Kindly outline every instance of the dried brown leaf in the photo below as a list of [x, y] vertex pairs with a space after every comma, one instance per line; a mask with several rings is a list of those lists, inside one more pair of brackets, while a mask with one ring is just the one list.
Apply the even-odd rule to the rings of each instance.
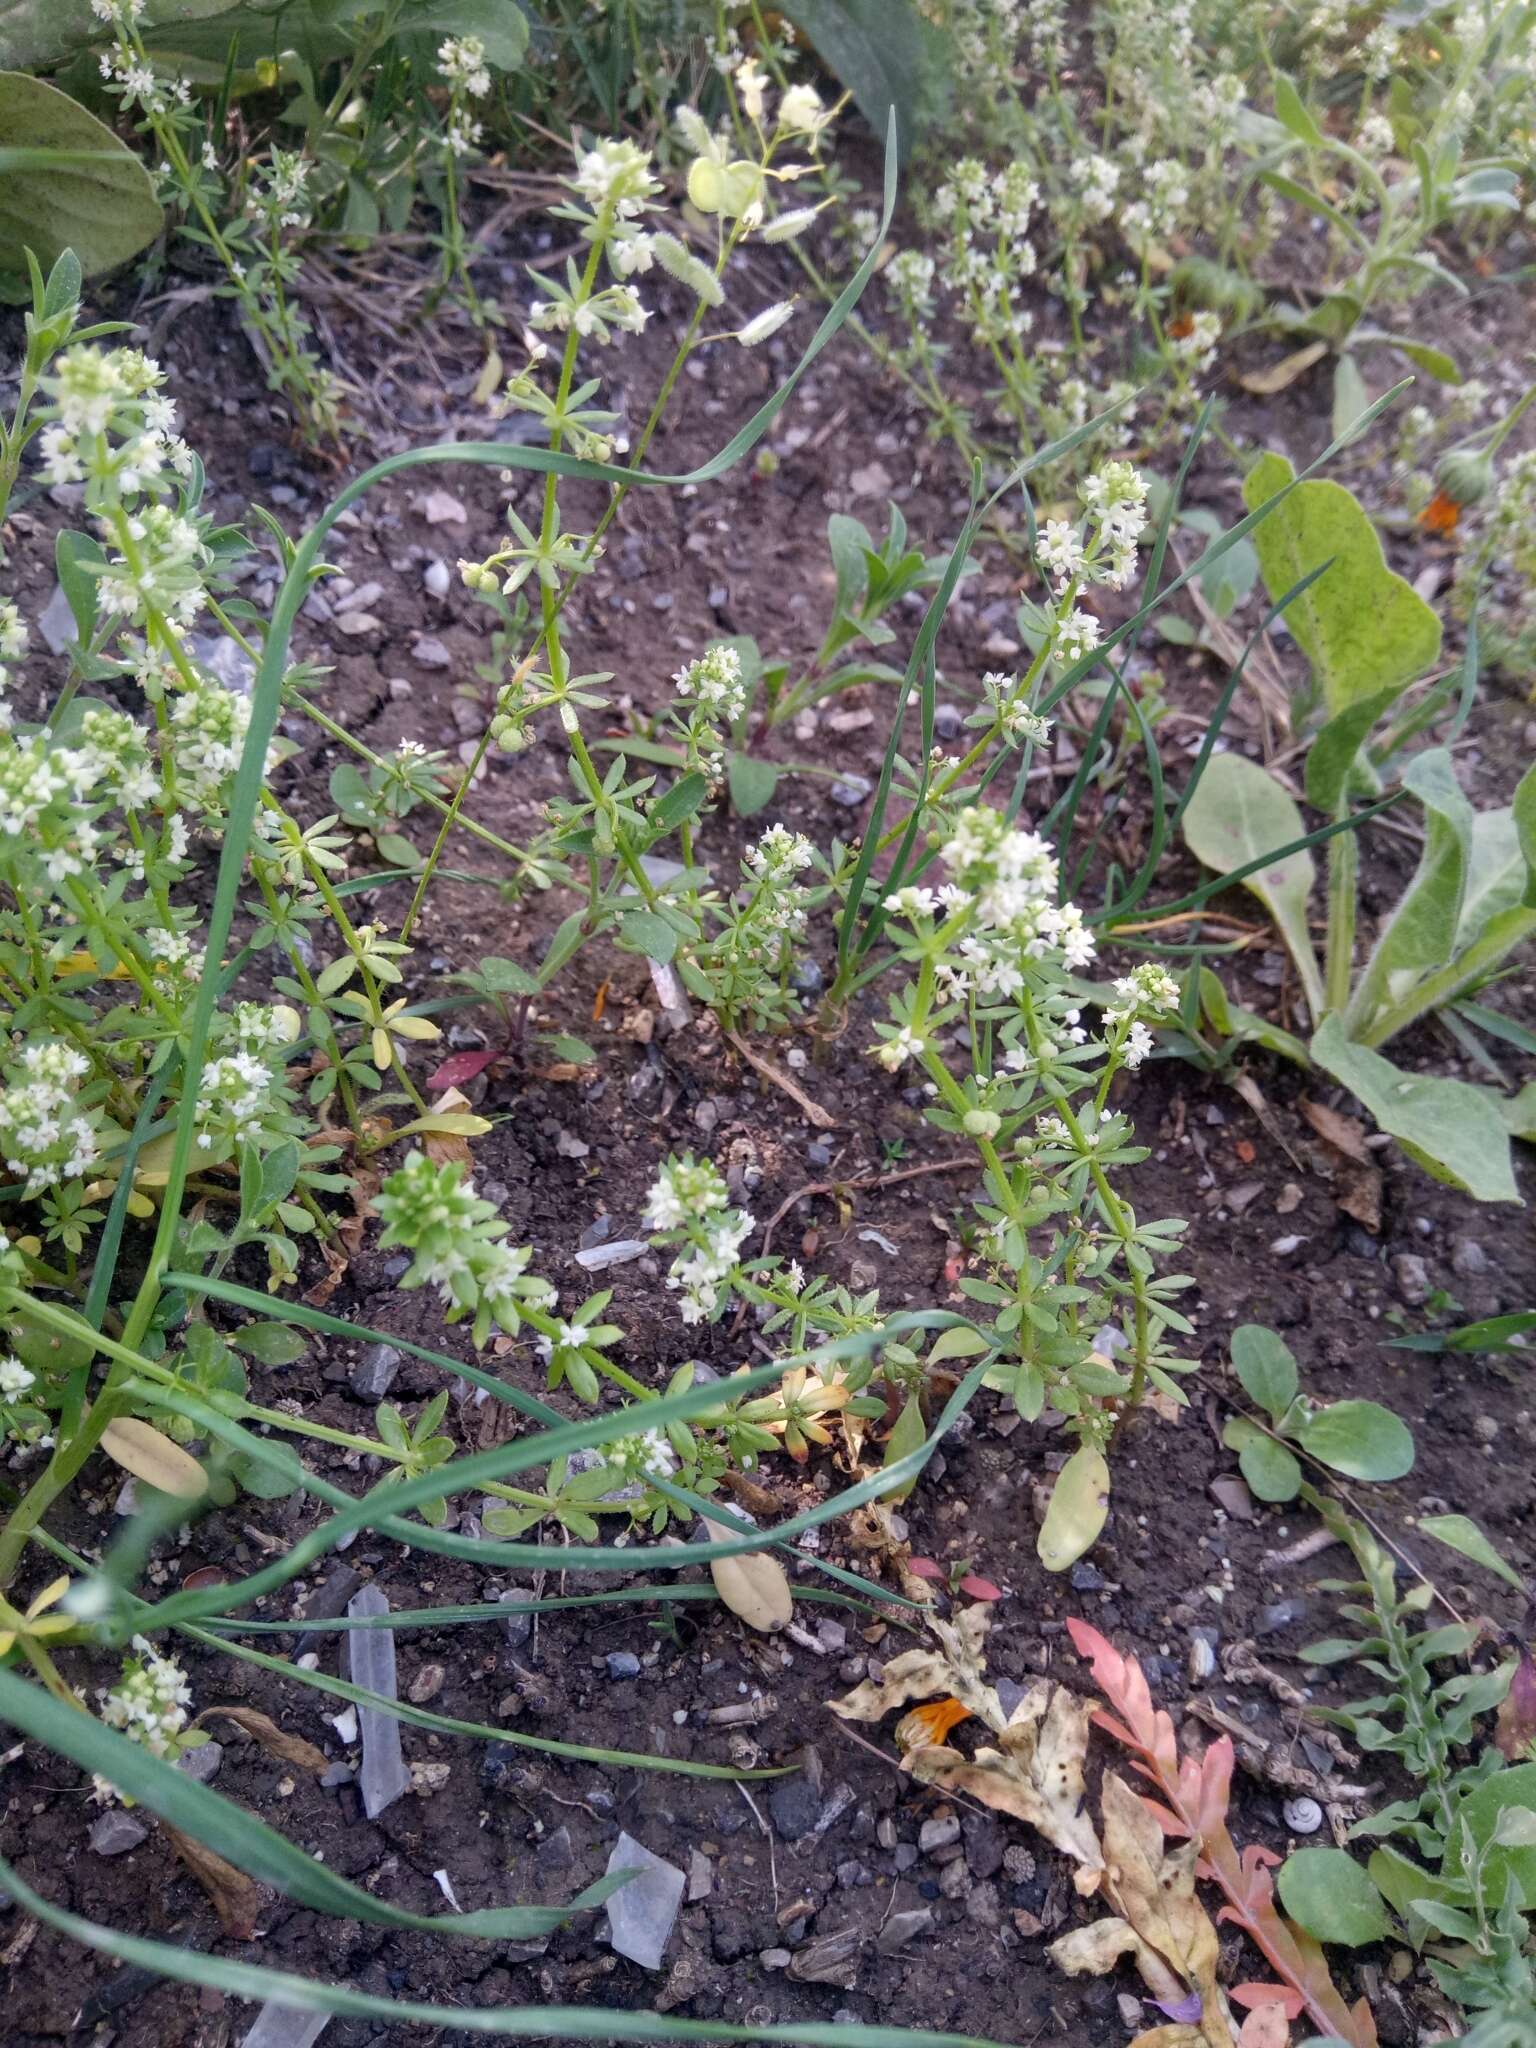
[[1334, 1187], [1334, 1200], [1338, 1209], [1358, 1222], [1373, 1236], [1381, 1229], [1383, 1177], [1379, 1169], [1373, 1165], [1349, 1167], [1339, 1175]]
[[1091, 1705], [1059, 1687], [1040, 1681], [1028, 1689], [993, 1747], [980, 1748], [972, 1759], [945, 1745], [923, 1746], [903, 1758], [903, 1766], [919, 1781], [966, 1794], [1033, 1827], [1080, 1866], [1073, 1879], [1079, 1894], [1088, 1895], [1098, 1889], [1106, 1860], [1084, 1805], [1083, 1771], [1092, 1711]]
[[1323, 1104], [1303, 1097], [1300, 1103], [1302, 1115], [1320, 1137], [1337, 1152], [1358, 1164], [1370, 1164], [1370, 1155], [1365, 1146], [1366, 1129], [1362, 1123]]
[[[450, 1132], [434, 1131], [423, 1134], [423, 1149], [428, 1158], [438, 1165], [454, 1163], [464, 1166], [471, 1165], [472, 1157], [468, 1137]], [[474, 1113], [474, 1106], [459, 1088], [451, 1086], [438, 1095], [431, 1112], [434, 1116]]]
[[1242, 389], [1255, 395], [1274, 395], [1287, 388], [1327, 353], [1327, 342], [1316, 341], [1288, 354], [1264, 370], [1241, 374], [1235, 379]]
[[[1218, 2017], [1221, 2007], [1215, 1974], [1220, 1956], [1217, 1929], [1195, 1895], [1195, 1877], [1200, 1845], [1192, 1840], [1166, 1848], [1162, 1830], [1142, 1798], [1113, 1772], [1106, 1772], [1101, 1789], [1107, 1893], [1146, 1947], [1203, 1999], [1202, 2028], [1213, 2045], [1230, 2043], [1230, 2032]], [[1137, 1959], [1151, 1985], [1143, 1956]]]
[[232, 1722], [280, 1761], [320, 1776], [328, 1769], [328, 1760], [318, 1748], [304, 1738], [288, 1734], [266, 1715], [253, 1709], [232, 1705], [219, 1705], [205, 1709], [198, 1717], [199, 1723], [215, 1716]]
[[952, 1624], [930, 1617], [929, 1625], [939, 1640], [939, 1649], [906, 1651], [885, 1665], [880, 1679], [864, 1681], [842, 1699], [830, 1702], [831, 1710], [846, 1720], [870, 1723], [911, 1702], [950, 1695], [960, 1700], [999, 1735], [1008, 1724], [996, 1692], [985, 1683], [984, 1641], [991, 1613], [984, 1602], [963, 1610]]
[[254, 1882], [198, 1839], [161, 1820], [161, 1831], [210, 1897], [227, 1938], [247, 1943], [256, 1937], [255, 1920], [262, 1898]]
[[1201, 2027], [1172, 2022], [1143, 2031], [1127, 2044], [1127, 2048], [1207, 2048], [1208, 2037]]

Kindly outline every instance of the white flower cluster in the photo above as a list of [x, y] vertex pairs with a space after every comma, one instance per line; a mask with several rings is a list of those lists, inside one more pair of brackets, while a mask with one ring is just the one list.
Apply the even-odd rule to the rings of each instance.
[[438, 73], [453, 89], [443, 140], [452, 156], [460, 158], [470, 155], [483, 139], [483, 125], [463, 102], [467, 99], [483, 99], [491, 90], [491, 80], [484, 43], [478, 36], [446, 38], [437, 50]]
[[177, 1740], [187, 1723], [192, 1694], [184, 1671], [170, 1659], [160, 1656], [143, 1636], [133, 1638], [134, 1656], [126, 1660], [119, 1684], [101, 1694], [101, 1719], [160, 1757], [174, 1756], [179, 1746]]
[[4, 700], [11, 678], [10, 664], [25, 659], [29, 644], [29, 633], [16, 604], [11, 601], [0, 601], [0, 726], [8, 726], [10, 721], [9, 709]]
[[0, 1090], [0, 1150], [10, 1173], [24, 1177], [24, 1194], [31, 1198], [47, 1188], [84, 1175], [98, 1158], [97, 1138], [91, 1116], [78, 1112], [78, 1084], [91, 1069], [85, 1056], [62, 1039], [42, 1039], [22, 1049], [18, 1061], [6, 1063], [4, 1088]]
[[686, 1156], [669, 1156], [661, 1165], [647, 1201], [644, 1220], [654, 1230], [681, 1235], [682, 1245], [666, 1283], [681, 1294], [680, 1311], [684, 1323], [696, 1324], [711, 1316], [721, 1304], [721, 1287], [738, 1261], [741, 1247], [756, 1225], [750, 1214], [730, 1208], [726, 1183], [710, 1162]]
[[1094, 958], [1095, 944], [1076, 905], [1058, 902], [1059, 865], [1047, 839], [1031, 831], [1011, 828], [1000, 812], [985, 804], [971, 804], [956, 817], [954, 834], [940, 852], [952, 880], [939, 899], [971, 904], [971, 919], [959, 949], [964, 965], [960, 975], [981, 994], [1013, 995], [1023, 986], [1022, 959], [1058, 955], [1068, 968], [1084, 967]]
[[438, 48], [437, 65], [440, 76], [454, 89], [475, 98], [485, 97], [491, 90], [491, 79], [483, 40], [479, 36], [447, 37]]
[[740, 653], [734, 648], [722, 643], [710, 647], [704, 655], [680, 668], [672, 678], [679, 695], [691, 699], [707, 713], [712, 722], [722, 725], [733, 724], [746, 710], [747, 692]]
[[1049, 739], [1053, 722], [1030, 708], [1017, 679], [1004, 672], [988, 672], [982, 677], [983, 689], [1005, 740], [1011, 745], [1022, 746], [1027, 742], [1043, 746]]
[[62, 353], [41, 385], [53, 407], [39, 440], [42, 475], [51, 484], [85, 483], [91, 509], [164, 488], [165, 471], [186, 477], [192, 470], [192, 452], [176, 433], [178, 415], [175, 403], [160, 392], [165, 376], [155, 361], [128, 347], [108, 351], [79, 344]]
[[276, 229], [295, 228], [307, 225], [311, 215], [306, 191], [313, 166], [300, 152], [273, 148], [266, 166], [257, 168], [246, 210], [264, 216]]
[[1096, 223], [1106, 220], [1112, 211], [1121, 176], [1120, 167], [1111, 160], [1099, 154], [1088, 154], [1074, 160], [1070, 167], [1069, 176], [1082, 212], [1088, 221]]
[[1207, 369], [1214, 359], [1221, 332], [1220, 316], [1211, 310], [1198, 310], [1167, 332], [1167, 344], [1171, 354], [1197, 374]]
[[169, 725], [179, 795], [207, 811], [216, 808], [226, 784], [238, 767], [251, 715], [250, 700], [201, 673], [195, 683], [178, 692], [171, 707]]
[[1139, 197], [1120, 210], [1119, 227], [1126, 241], [1140, 256], [1168, 237], [1178, 226], [1190, 199], [1189, 175], [1185, 167], [1177, 158], [1158, 159], [1145, 167], [1139, 182]]
[[647, 1429], [601, 1446], [601, 1463], [626, 1484], [642, 1483], [651, 1477], [668, 1478], [676, 1468], [677, 1458], [661, 1429]]
[[0, 1399], [10, 1402], [21, 1398], [35, 1385], [35, 1375], [14, 1355], [0, 1356]]

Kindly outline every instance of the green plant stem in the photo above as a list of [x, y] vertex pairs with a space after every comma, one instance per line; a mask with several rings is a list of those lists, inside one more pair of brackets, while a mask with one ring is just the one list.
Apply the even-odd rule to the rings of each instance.
[[[1358, 834], [1353, 831], [1339, 831], [1329, 842], [1328, 873], [1328, 903], [1324, 994], [1324, 1013], [1343, 1012], [1348, 1005], [1353, 964], [1357, 910], [1358, 868]], [[1340, 812], [1339, 823], [1347, 816], [1347, 809]]]

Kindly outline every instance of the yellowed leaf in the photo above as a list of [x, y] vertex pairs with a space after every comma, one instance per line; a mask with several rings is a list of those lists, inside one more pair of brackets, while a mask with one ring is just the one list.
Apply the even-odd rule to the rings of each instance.
[[929, 1625], [939, 1642], [939, 1649], [907, 1651], [885, 1663], [880, 1680], [866, 1680], [841, 1699], [830, 1702], [831, 1710], [845, 1720], [872, 1723], [910, 1702], [947, 1696], [957, 1698], [998, 1734], [1007, 1724], [997, 1693], [984, 1682], [985, 1659], [983, 1647], [990, 1616], [988, 1603], [977, 1603], [959, 1614], [954, 1624], [930, 1617]]
[[1200, 2027], [1179, 2023], [1167, 2023], [1143, 2031], [1128, 2044], [1126, 2048], [1208, 2048], [1207, 2036]]
[[[439, 1094], [431, 1120], [431, 1126], [424, 1136], [423, 1149], [434, 1164], [456, 1163], [468, 1166], [471, 1162], [471, 1152], [467, 1134], [462, 1133], [448, 1120], [458, 1112], [474, 1113], [469, 1099], [457, 1088], [450, 1088]], [[490, 1128], [484, 1119], [476, 1117], [474, 1121], [478, 1129]]]
[[[775, 1559], [763, 1552], [751, 1552], [733, 1557], [713, 1559], [709, 1569], [722, 1602], [755, 1630], [772, 1633], [784, 1628], [792, 1618], [793, 1604], [787, 1575]], [[706, 1520], [710, 1541], [725, 1542], [732, 1540], [736, 1531]]]
[[1110, 1483], [1109, 1467], [1102, 1451], [1085, 1443], [1074, 1452], [1058, 1475], [1037, 1541], [1037, 1552], [1047, 1570], [1060, 1571], [1068, 1568], [1089, 1550], [1102, 1531], [1107, 1518]]
[[116, 1418], [107, 1424], [101, 1438], [101, 1448], [132, 1476], [173, 1497], [195, 1500], [207, 1491], [208, 1479], [199, 1464], [183, 1449], [146, 1422], [135, 1418]]
[[1285, 389], [1327, 353], [1327, 343], [1317, 340], [1287, 355], [1266, 369], [1239, 375], [1236, 381], [1244, 390], [1257, 395], [1273, 395]]
[[1089, 1895], [1099, 1887], [1105, 1861], [1094, 1827], [1084, 1808], [1083, 1770], [1093, 1705], [1059, 1687], [1041, 1681], [1029, 1687], [999, 1736], [997, 1747], [981, 1747], [971, 1759], [944, 1744], [918, 1748], [902, 1760], [916, 1780], [967, 1794], [1030, 1825], [1080, 1865], [1073, 1879], [1079, 1894]]
[[1070, 1931], [1051, 1944], [1048, 1951], [1053, 1961], [1068, 1976], [1105, 1975], [1112, 1971], [1124, 1955], [1137, 1953], [1141, 1946], [1139, 1938], [1127, 1922], [1115, 1917], [1110, 1917]]

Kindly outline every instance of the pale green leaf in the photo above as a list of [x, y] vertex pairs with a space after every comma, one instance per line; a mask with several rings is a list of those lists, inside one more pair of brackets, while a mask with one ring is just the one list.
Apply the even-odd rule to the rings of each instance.
[[[1309, 480], [1298, 484], [1255, 530], [1254, 541], [1271, 599], [1279, 599], [1312, 571], [1327, 564], [1323, 574], [1286, 608], [1286, 622], [1309, 660], [1330, 716], [1357, 700], [1390, 689], [1401, 690], [1438, 660], [1442, 629], [1435, 613], [1404, 579], [1387, 568], [1377, 531], [1351, 492], [1331, 481]], [[1244, 481], [1244, 499], [1250, 510], [1258, 507], [1294, 481], [1294, 469], [1286, 459], [1271, 452], [1259, 458]]]
[[1296, 1439], [1310, 1455], [1347, 1477], [1380, 1482], [1402, 1477], [1413, 1466], [1415, 1453], [1412, 1435], [1400, 1418], [1381, 1405], [1368, 1400], [1348, 1399], [1319, 1410], [1295, 1431]]
[[0, 300], [19, 302], [30, 297], [25, 251], [29, 248], [46, 274], [65, 249], [73, 249], [87, 277], [108, 271], [138, 253], [160, 230], [163, 215], [148, 173], [138, 158], [100, 121], [66, 94], [41, 79], [8, 70], [0, 73]]
[[1390, 1926], [1380, 1893], [1365, 1868], [1341, 1849], [1320, 1847], [1297, 1850], [1280, 1869], [1277, 1888], [1286, 1913], [1317, 1940], [1352, 1947], [1365, 1946], [1385, 1938]]
[[1380, 1129], [1391, 1134], [1432, 1177], [1464, 1190], [1479, 1201], [1520, 1201], [1511, 1166], [1508, 1133], [1496, 1098], [1488, 1091], [1457, 1080], [1404, 1074], [1378, 1053], [1350, 1041], [1338, 1017], [1328, 1017], [1311, 1040], [1313, 1060], [1357, 1096]]
[[[1261, 766], [1233, 753], [1212, 756], [1185, 810], [1182, 826], [1186, 844], [1204, 864], [1219, 873], [1230, 872], [1305, 835], [1307, 829], [1295, 800]], [[1311, 853], [1303, 848], [1247, 876], [1242, 884], [1265, 905], [1298, 968], [1316, 1010], [1322, 1010], [1321, 986], [1307, 925], [1307, 907], [1315, 873]]]

